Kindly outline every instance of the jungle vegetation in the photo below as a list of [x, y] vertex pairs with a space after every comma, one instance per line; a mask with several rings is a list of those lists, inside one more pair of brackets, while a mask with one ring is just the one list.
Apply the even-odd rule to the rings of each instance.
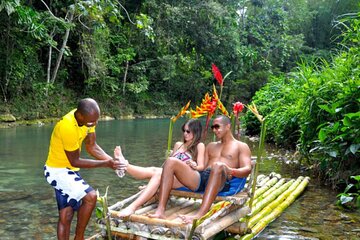
[[[62, 1], [44, 0], [0, 0], [0, 113], [12, 113], [18, 120], [58, 117], [68, 111], [82, 97], [91, 96], [100, 103], [103, 114], [118, 117], [129, 115], [172, 115], [189, 100], [197, 105], [215, 81], [211, 72], [211, 63], [216, 64], [223, 73], [231, 72], [224, 84], [222, 102], [230, 109], [235, 101], [247, 103], [254, 101], [263, 115], [267, 117], [268, 131], [268, 140], [280, 145], [295, 148], [308, 159], [309, 164], [318, 170], [323, 179], [335, 183], [359, 172], [359, 49], [360, 31], [359, 16], [360, 6], [357, 0], [236, 0], [177, 0], [136, 0], [132, 1], [114, 0], [66, 0]], [[246, 114], [246, 124], [249, 134], [256, 134], [259, 129], [254, 119]]]

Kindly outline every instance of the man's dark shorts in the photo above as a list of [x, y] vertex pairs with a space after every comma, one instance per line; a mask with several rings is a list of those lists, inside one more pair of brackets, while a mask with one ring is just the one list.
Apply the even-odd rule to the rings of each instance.
[[[211, 170], [209, 167], [208, 169], [207, 169], [203, 171], [199, 171], [200, 175], [200, 182], [198, 188], [195, 192], [202, 192], [204, 191], [206, 187], [210, 176]], [[229, 191], [230, 187], [230, 180], [228, 179], [226, 179], [226, 181], [224, 185], [220, 191], [218, 192], [225, 192]]]

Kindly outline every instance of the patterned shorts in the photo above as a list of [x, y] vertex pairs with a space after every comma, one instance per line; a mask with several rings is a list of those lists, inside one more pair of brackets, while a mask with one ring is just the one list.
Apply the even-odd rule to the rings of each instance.
[[55, 194], [57, 202], [58, 208], [60, 210], [66, 207], [71, 206], [75, 212], [81, 206], [81, 199], [88, 193], [94, 189], [84, 181], [80, 175], [78, 171], [74, 171], [67, 168], [54, 168], [44, 165], [44, 175], [47, 181], [55, 190]]

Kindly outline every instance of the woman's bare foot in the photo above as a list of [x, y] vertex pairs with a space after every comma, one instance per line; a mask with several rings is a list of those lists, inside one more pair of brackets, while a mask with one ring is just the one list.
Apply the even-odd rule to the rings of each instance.
[[133, 207], [128, 206], [128, 207], [120, 211], [117, 216], [120, 218], [124, 218], [129, 216], [134, 213], [136, 209], [131, 208]]
[[146, 185], [142, 185], [138, 187], [138, 190], [143, 190], [148, 186]]
[[116, 170], [116, 174], [120, 177], [124, 177], [128, 164], [128, 162], [124, 157], [122, 153], [121, 148], [120, 146], [116, 146], [114, 150], [114, 158], [119, 160], [121, 164], [120, 168]]
[[114, 156], [115, 158], [120, 160], [121, 161], [125, 160], [125, 158], [122, 153], [121, 147], [120, 146], [116, 146], [114, 150]]

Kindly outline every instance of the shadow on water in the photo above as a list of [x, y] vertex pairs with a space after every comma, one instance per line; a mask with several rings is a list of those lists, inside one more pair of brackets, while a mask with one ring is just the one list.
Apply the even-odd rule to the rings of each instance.
[[[53, 190], [45, 181], [43, 175], [43, 167], [47, 154], [50, 137], [53, 125], [47, 125], [39, 127], [34, 126], [0, 129], [0, 156], [1, 160], [0, 173], [0, 239], [56, 239], [57, 210]], [[334, 205], [336, 198], [336, 193], [317, 184], [315, 180], [311, 180], [307, 190], [277, 219], [272, 222], [256, 239], [360, 239], [360, 225], [358, 213], [352, 213], [340, 212]], [[143, 166], [160, 166], [163, 162], [167, 145], [168, 119], [146, 120], [145, 119], [101, 122], [97, 128], [97, 142], [110, 154], [116, 145], [121, 145], [125, 156], [133, 163]], [[133, 194], [137, 191], [137, 187], [147, 181], [139, 181], [127, 176], [121, 179], [116, 176], [114, 172], [108, 169], [82, 169], [81, 174], [92, 186], [103, 194], [107, 186], [109, 186], [109, 203], [113, 204], [117, 201]], [[289, 162], [290, 153], [267, 145], [267, 157], [259, 165], [261, 173], [279, 172], [284, 177], [293, 178], [307, 174], [296, 171]], [[93, 235], [97, 230], [95, 226], [95, 218], [94, 213], [87, 229], [87, 236]], [[180, 139], [181, 133], [180, 129], [181, 121], [175, 123], [173, 139]], [[249, 145], [255, 156], [256, 143], [249, 141]], [[72, 233], [74, 233], [75, 219], [73, 220]]]

